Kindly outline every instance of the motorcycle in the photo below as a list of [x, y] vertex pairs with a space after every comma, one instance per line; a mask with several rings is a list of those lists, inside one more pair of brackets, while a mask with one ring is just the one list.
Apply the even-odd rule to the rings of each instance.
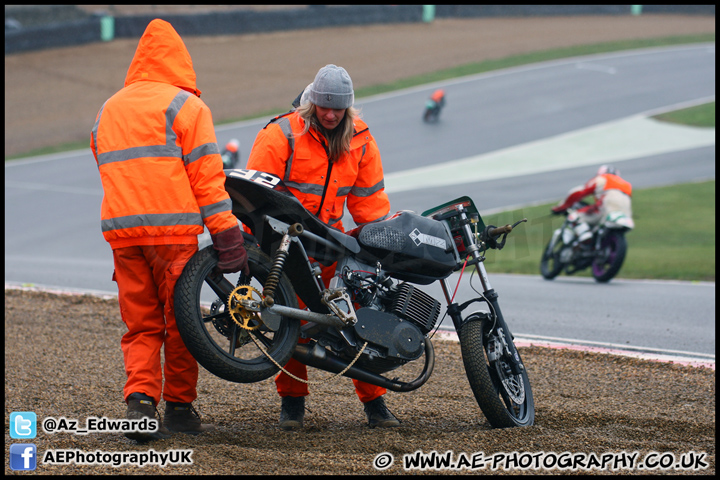
[[240, 144], [239, 140], [235, 139], [231, 139], [225, 146], [221, 152], [221, 156], [223, 164], [223, 169], [233, 169], [239, 167], [240, 159]]
[[542, 253], [540, 268], [541, 274], [545, 279], [552, 280], [564, 270], [566, 274], [571, 275], [591, 266], [592, 275], [597, 282], [604, 283], [608, 282], [617, 275], [626, 257], [627, 249], [626, 233], [634, 228], [634, 220], [621, 212], [610, 212], [596, 225], [592, 227], [579, 220], [577, 211], [588, 204], [580, 201], [563, 212], [566, 218], [560, 228], [556, 229]]
[[[484, 224], [472, 200], [465, 196], [422, 213], [401, 210], [386, 220], [362, 225], [346, 233], [324, 224], [304, 208], [276, 176], [257, 170], [226, 170], [226, 188], [232, 201], [232, 212], [253, 234], [244, 231], [250, 274], [221, 274], [216, 270], [217, 254], [212, 245], [198, 251], [186, 265], [175, 289], [175, 310], [178, 328], [189, 351], [204, 368], [220, 378], [239, 383], [259, 382], [275, 375], [291, 357], [307, 365], [333, 374], [328, 380], [341, 375], [399, 392], [414, 391], [426, 383], [434, 370], [435, 356], [431, 338], [440, 323], [441, 303], [417, 287], [440, 282], [449, 315], [458, 334], [466, 374], [479, 407], [493, 428], [533, 426], [535, 414], [534, 402], [527, 371], [516, 348], [483, 264], [486, 249], [502, 249], [508, 234], [521, 222], [501, 227]], [[475, 267], [470, 279], [477, 273], [484, 291], [460, 304], [447, 282], [452, 272], [463, 272], [469, 267]], [[320, 265], [336, 265], [335, 273], [327, 288], [322, 279]], [[471, 305], [486, 303], [488, 309], [465, 313]], [[298, 297], [307, 308], [299, 308]], [[393, 370], [402, 375], [388, 377]]]
[[444, 96], [438, 101], [431, 99], [427, 99], [423, 117], [424, 122], [429, 123], [433, 123], [439, 121], [439, 116], [444, 105], [445, 101]]

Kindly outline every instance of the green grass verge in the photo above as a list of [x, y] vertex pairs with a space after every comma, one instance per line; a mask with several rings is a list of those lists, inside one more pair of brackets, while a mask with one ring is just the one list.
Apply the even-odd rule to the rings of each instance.
[[676, 111], [670, 112], [652, 117], [659, 120], [668, 122], [688, 125], [698, 127], [715, 127], [715, 102], [709, 103]]
[[[638, 190], [633, 191], [633, 215], [636, 225], [635, 229], [626, 234], [628, 249], [626, 260], [617, 278], [644, 278], [678, 280], [715, 281], [715, 180], [704, 182]], [[525, 218], [529, 221], [520, 225], [509, 236], [504, 250], [487, 252], [486, 268], [489, 272], [500, 273], [539, 274], [539, 266], [542, 250], [549, 240], [552, 232], [562, 224], [564, 217], [549, 214], [552, 203], [484, 216], [485, 223], [500, 226]], [[590, 276], [589, 269], [575, 275]]]
[[[355, 91], [356, 98], [360, 98], [396, 90], [453, 78], [534, 63], [571, 57], [625, 50], [715, 41], [715, 33], [710, 34], [692, 35], [621, 41], [556, 49], [513, 56], [505, 58], [469, 64], [422, 75], [416, 76], [390, 83], [360, 88]], [[6, 161], [15, 159], [88, 148], [88, 143], [84, 141], [37, 149], [20, 154], [6, 157]], [[219, 125], [258, 118], [267, 118], [286, 111], [286, 107], [280, 106], [274, 109], [269, 109], [265, 112], [216, 122]]]

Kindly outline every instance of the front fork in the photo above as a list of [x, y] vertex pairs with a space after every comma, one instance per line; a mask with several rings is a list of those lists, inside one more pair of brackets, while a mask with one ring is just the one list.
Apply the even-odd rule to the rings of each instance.
[[[492, 326], [485, 331], [485, 336], [497, 335], [502, 345], [503, 354], [507, 359], [513, 374], [520, 375], [525, 369], [513, 341], [513, 336], [503, 317], [498, 301], [498, 295], [491, 286], [483, 262], [477, 262], [476, 267], [483, 286], [483, 296], [490, 308], [490, 312], [487, 316]], [[442, 279], [441, 286], [448, 305], [448, 312], [458, 333], [468, 321], [474, 321], [484, 317], [471, 316], [463, 318], [462, 314], [463, 310], [476, 301], [483, 301], [483, 299], [476, 298], [466, 302], [461, 305], [455, 302], [451, 303], [450, 291], [447, 284], [447, 279]]]

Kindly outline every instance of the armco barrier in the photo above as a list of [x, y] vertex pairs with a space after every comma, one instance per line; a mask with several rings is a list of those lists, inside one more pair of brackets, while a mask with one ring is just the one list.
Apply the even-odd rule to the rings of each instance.
[[401, 5], [397, 6], [378, 5], [372, 6], [353, 6], [329, 8], [303, 8], [273, 11], [244, 11], [213, 13], [190, 15], [148, 15], [116, 18], [116, 36], [121, 37], [140, 37], [148, 23], [154, 18], [162, 18], [170, 22], [180, 35], [224, 35], [271, 32], [275, 31], [318, 28], [348, 25], [362, 25], [386, 23], [401, 23], [420, 22], [422, 18], [422, 5]]
[[100, 18], [91, 18], [90, 19], [80, 20], [64, 23], [57, 23], [23, 28], [5, 32], [5, 55], [9, 54], [51, 48], [73, 46], [100, 41]]
[[[363, 6], [352, 5], [337, 7], [324, 7], [319, 6], [267, 11], [244, 10], [229, 12], [188, 15], [150, 15], [122, 16], [111, 19], [96, 15], [74, 21], [33, 26], [16, 29], [5, 29], [5, 55], [41, 49], [71, 46], [109, 40], [108, 31], [116, 38], [139, 38], [152, 18], [160, 18], [169, 21], [181, 36], [232, 35], [341, 26], [398, 23], [429, 22], [428, 9], [421, 5], [379, 5]], [[624, 15], [646, 13], [715, 15], [715, 5], [644, 5], [640, 6], [622, 5], [436, 5], [433, 14], [434, 18], [451, 18], [529, 16], [607, 15]]]

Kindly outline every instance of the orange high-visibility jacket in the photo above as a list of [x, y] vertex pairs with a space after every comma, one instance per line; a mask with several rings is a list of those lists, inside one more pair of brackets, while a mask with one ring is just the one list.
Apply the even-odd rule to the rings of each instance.
[[237, 220], [232, 214], [229, 196], [224, 188], [225, 179], [210, 110], [200, 98], [191, 58], [181, 38], [169, 23], [156, 19], [149, 24], [139, 43], [125, 80], [125, 87], [107, 100], [98, 113], [92, 132], [90, 146], [97, 162], [104, 192], [101, 210], [101, 223], [103, 235], [113, 249], [136, 245], [171, 244], [196, 244], [205, 224], [212, 235], [237, 225]]
[[384, 176], [379, 149], [366, 124], [359, 117], [354, 120], [355, 133], [350, 146], [350, 151], [334, 162], [330, 162], [325, 148], [326, 140], [313, 126], [305, 135], [298, 135], [303, 131], [304, 121], [295, 111], [275, 118], [258, 133], [249, 157], [247, 168], [271, 173], [281, 178], [289, 189], [309, 211], [325, 223], [344, 231], [341, 220], [344, 214], [345, 203], [356, 225], [380, 220], [387, 216], [390, 210], [390, 203], [384, 188]]

